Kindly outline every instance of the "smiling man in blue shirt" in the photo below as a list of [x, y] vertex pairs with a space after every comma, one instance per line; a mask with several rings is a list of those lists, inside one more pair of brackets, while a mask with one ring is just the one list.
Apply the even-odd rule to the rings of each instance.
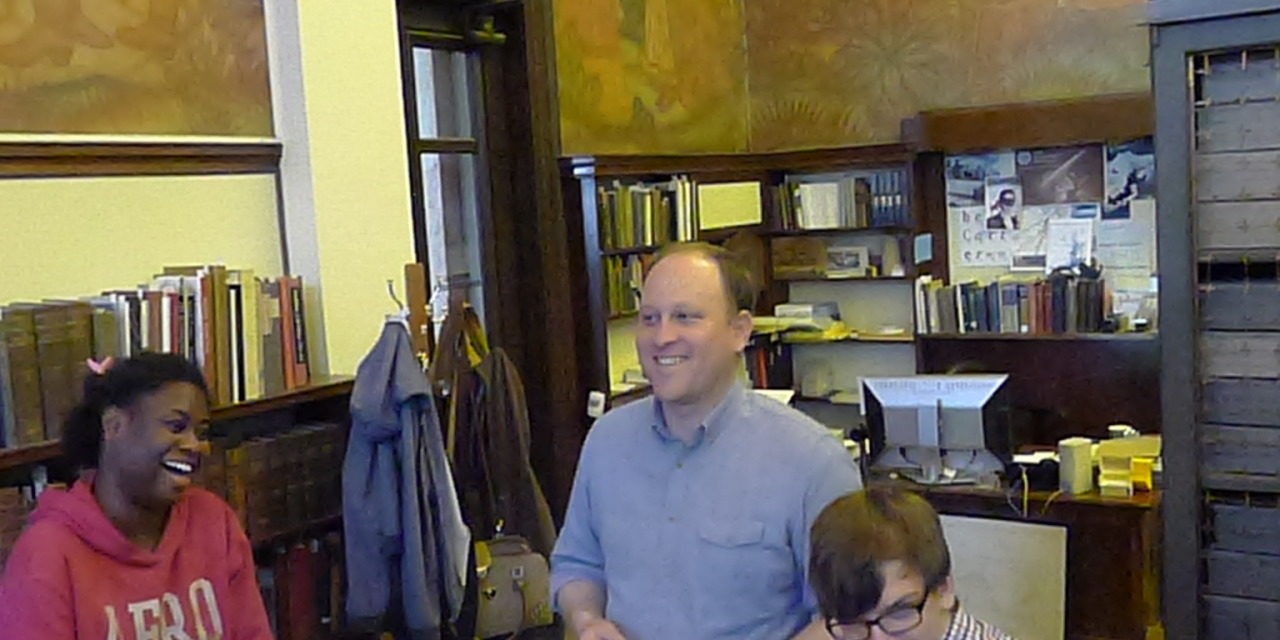
[[739, 380], [740, 358], [751, 334], [755, 292], [748, 273], [727, 251], [707, 244], [687, 243], [669, 246], [659, 254], [644, 283], [635, 344], [645, 373], [653, 388], [653, 396], [609, 412], [594, 425], [583, 447], [565, 523], [552, 558], [552, 590], [556, 603], [581, 640], [778, 640], [828, 637], [820, 621], [814, 622], [815, 602], [806, 581], [809, 528], [830, 501], [862, 486], [854, 460], [822, 426], [794, 409], [748, 391]]

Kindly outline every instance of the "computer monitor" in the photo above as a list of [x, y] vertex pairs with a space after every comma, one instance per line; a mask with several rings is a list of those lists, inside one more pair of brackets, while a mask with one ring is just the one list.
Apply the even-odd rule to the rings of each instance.
[[1008, 374], [968, 374], [964, 375], [923, 375], [863, 379], [864, 408], [871, 442], [873, 469], [896, 471], [908, 478], [927, 484], [949, 484], [986, 482], [1004, 468], [1010, 454], [1010, 429], [1005, 391]]

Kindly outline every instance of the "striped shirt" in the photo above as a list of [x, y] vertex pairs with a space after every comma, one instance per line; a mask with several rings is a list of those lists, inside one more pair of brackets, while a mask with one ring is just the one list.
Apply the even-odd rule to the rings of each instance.
[[1011, 637], [992, 625], [974, 618], [961, 608], [956, 611], [943, 640], [1013, 640]]

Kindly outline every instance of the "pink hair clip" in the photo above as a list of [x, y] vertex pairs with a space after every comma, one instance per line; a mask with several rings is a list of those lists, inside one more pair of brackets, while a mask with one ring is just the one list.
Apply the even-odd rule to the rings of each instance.
[[109, 356], [100, 362], [91, 358], [86, 360], [86, 364], [91, 371], [98, 375], [105, 375], [108, 370], [114, 365], [115, 359]]

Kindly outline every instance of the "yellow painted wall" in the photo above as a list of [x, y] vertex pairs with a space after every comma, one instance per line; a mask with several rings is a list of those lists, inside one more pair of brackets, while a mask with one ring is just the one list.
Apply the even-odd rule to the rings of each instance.
[[395, 309], [386, 292], [385, 279], [403, 280], [403, 265], [414, 260], [413, 241], [395, 3], [391, 0], [353, 3], [340, 0], [309, 0], [298, 4], [308, 125], [314, 183], [315, 217], [329, 366], [333, 373], [352, 373], [380, 333], [384, 314]]
[[0, 180], [0, 303], [55, 297], [77, 297], [115, 288], [130, 288], [147, 281], [165, 265], [221, 262], [233, 267], [252, 268], [260, 275], [278, 275], [281, 271], [281, 247], [277, 221], [274, 177], [265, 175], [230, 176], [77, 178], [73, 179]]

